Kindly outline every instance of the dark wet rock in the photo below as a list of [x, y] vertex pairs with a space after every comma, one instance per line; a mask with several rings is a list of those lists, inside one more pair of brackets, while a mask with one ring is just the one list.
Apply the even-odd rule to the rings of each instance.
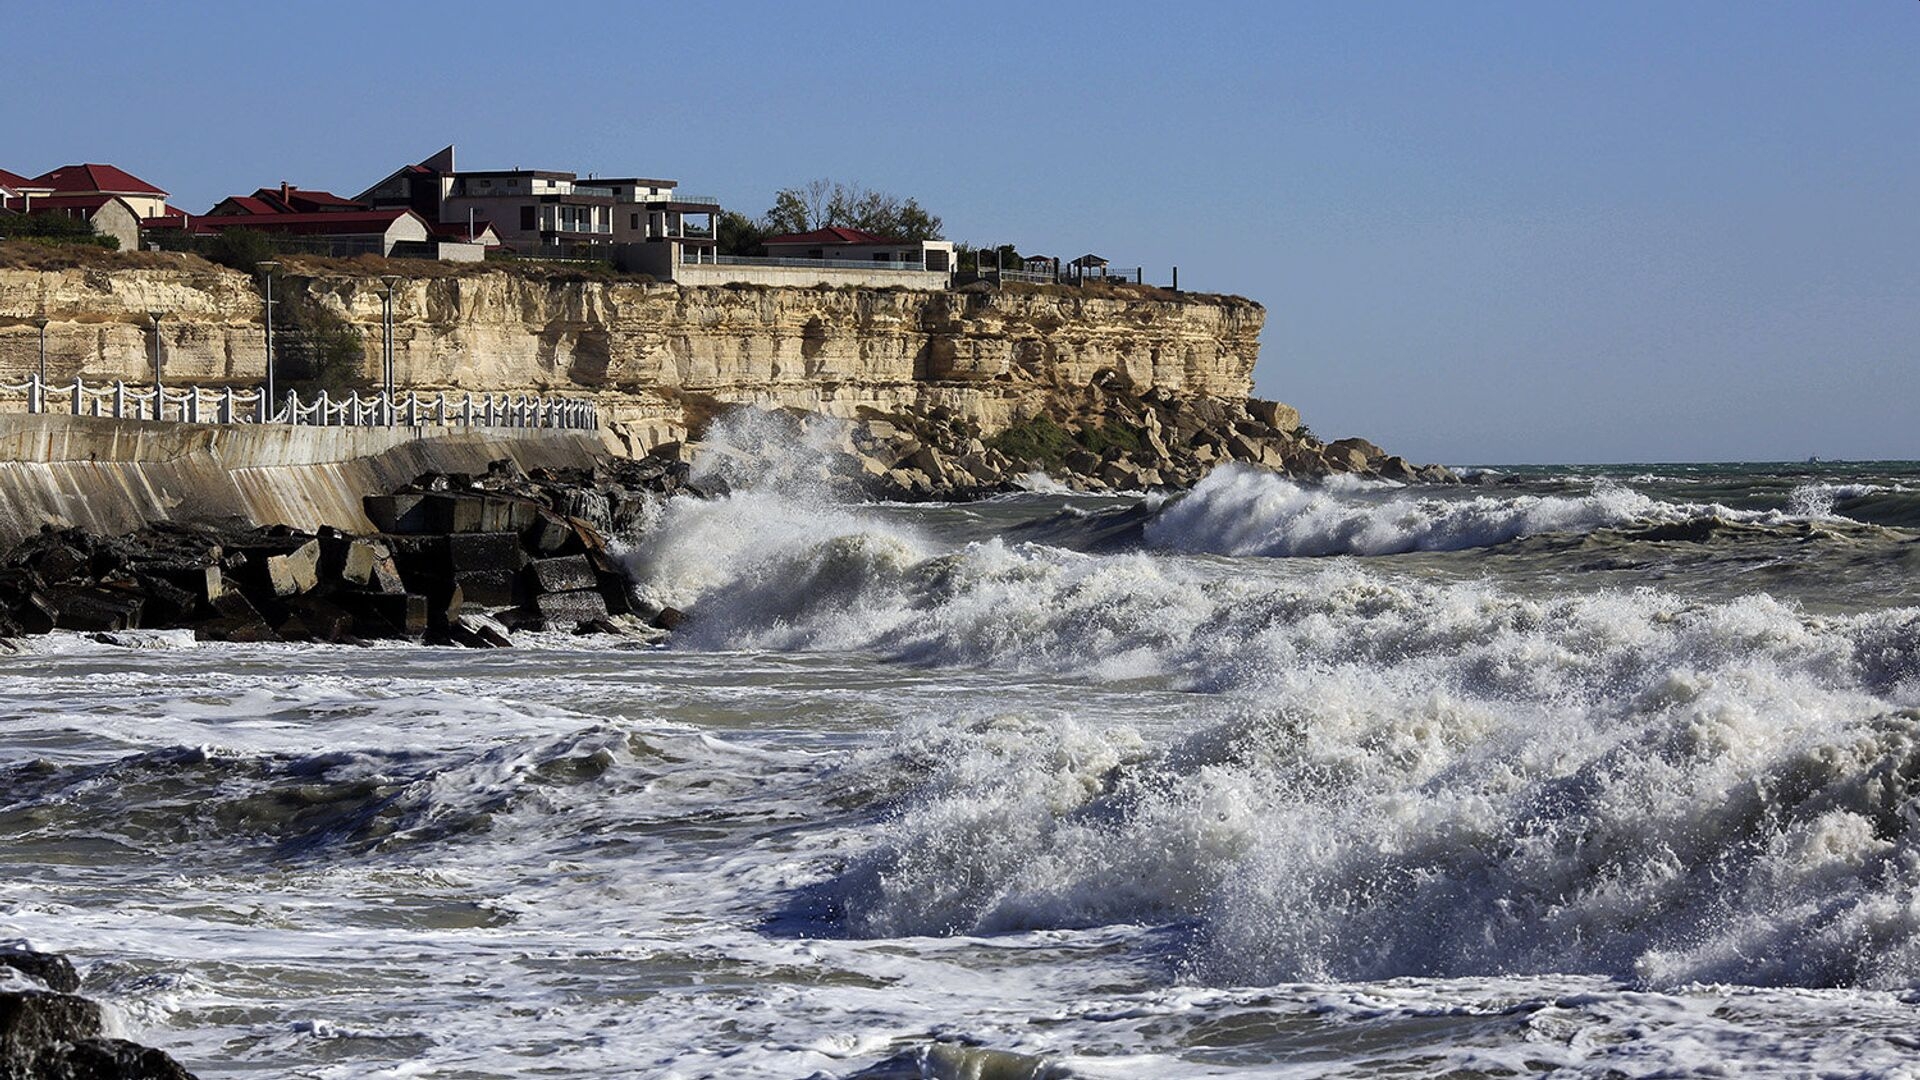
[[18, 944], [0, 945], [0, 968], [10, 969], [46, 988], [0, 990], [0, 1080], [193, 1080], [192, 1075], [164, 1052], [103, 1035], [103, 1017], [99, 1004], [77, 994], [81, 982], [71, 963], [64, 956], [34, 951]]
[[592, 566], [584, 555], [568, 556], [535, 560], [529, 565], [533, 582], [539, 592], [546, 593], [572, 591], [587, 589], [597, 589], [599, 584]]
[[64, 993], [76, 993], [80, 986], [80, 979], [71, 962], [64, 955], [34, 951], [18, 943], [0, 944], [0, 968], [8, 968], [38, 981], [52, 991]]

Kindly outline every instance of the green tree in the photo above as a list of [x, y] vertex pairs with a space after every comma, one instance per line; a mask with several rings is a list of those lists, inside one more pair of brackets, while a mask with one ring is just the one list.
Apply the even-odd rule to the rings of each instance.
[[759, 254], [763, 242], [770, 233], [766, 225], [736, 211], [724, 211], [717, 222], [717, 244], [721, 254], [740, 256]]
[[360, 329], [342, 315], [321, 303], [311, 293], [297, 293], [284, 309], [288, 318], [281, 354], [285, 384], [305, 395], [324, 389], [332, 396], [352, 390], [370, 388], [374, 383], [367, 366], [368, 344]]
[[223, 230], [204, 250], [205, 257], [217, 264], [248, 273], [254, 273], [257, 263], [274, 258], [275, 247], [270, 237], [257, 230], [241, 228]]
[[762, 221], [769, 234], [798, 233], [831, 226], [855, 228], [893, 239], [912, 241], [940, 239], [943, 222], [911, 198], [905, 199], [858, 184], [820, 178], [797, 187], [781, 189]]

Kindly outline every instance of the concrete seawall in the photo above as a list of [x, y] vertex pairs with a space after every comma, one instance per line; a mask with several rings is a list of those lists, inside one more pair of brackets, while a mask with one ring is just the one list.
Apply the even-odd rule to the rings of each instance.
[[126, 532], [154, 520], [209, 521], [240, 517], [259, 525], [284, 524], [307, 529], [328, 525], [359, 532], [374, 531], [361, 508], [361, 496], [386, 491], [429, 471], [483, 472], [491, 461], [507, 459], [522, 468], [588, 466], [608, 453], [598, 438], [581, 432], [528, 429], [227, 426], [145, 422], [49, 415], [0, 415], [0, 543], [11, 543], [47, 524], [84, 527], [107, 535]]

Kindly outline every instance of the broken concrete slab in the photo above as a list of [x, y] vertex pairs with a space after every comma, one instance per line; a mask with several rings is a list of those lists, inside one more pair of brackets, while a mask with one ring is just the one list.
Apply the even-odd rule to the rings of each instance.
[[542, 593], [564, 592], [598, 588], [598, 581], [593, 567], [583, 554], [535, 560], [530, 564], [530, 573], [535, 587]]

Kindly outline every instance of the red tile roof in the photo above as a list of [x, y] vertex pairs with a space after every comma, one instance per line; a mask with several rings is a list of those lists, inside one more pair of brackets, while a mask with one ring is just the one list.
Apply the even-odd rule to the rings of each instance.
[[33, 178], [33, 182], [47, 186], [58, 192], [128, 194], [166, 196], [166, 192], [114, 166], [101, 164], [65, 165]]
[[4, 169], [0, 169], [0, 186], [17, 190], [21, 187], [31, 185], [31, 181], [24, 177]]
[[239, 211], [238, 215], [221, 215], [225, 216], [267, 216], [281, 214], [281, 210], [264, 199], [256, 196], [230, 196], [214, 206], [208, 213], [213, 214], [220, 212], [223, 206]]
[[281, 232], [299, 234], [365, 234], [384, 233], [398, 218], [417, 215], [404, 207], [380, 210], [267, 215], [263, 216], [241, 215], [196, 218], [193, 222], [194, 231], [216, 233], [233, 228], [253, 229], [264, 232]]
[[895, 245], [902, 242], [854, 228], [831, 226], [806, 232], [769, 237], [762, 242], [766, 245], [818, 245], [822, 246], [843, 245]]
[[361, 210], [370, 209], [366, 205], [325, 191], [302, 189], [284, 185], [279, 188], [260, 188], [253, 193], [254, 198], [281, 205], [284, 212], [308, 213], [329, 210]]

